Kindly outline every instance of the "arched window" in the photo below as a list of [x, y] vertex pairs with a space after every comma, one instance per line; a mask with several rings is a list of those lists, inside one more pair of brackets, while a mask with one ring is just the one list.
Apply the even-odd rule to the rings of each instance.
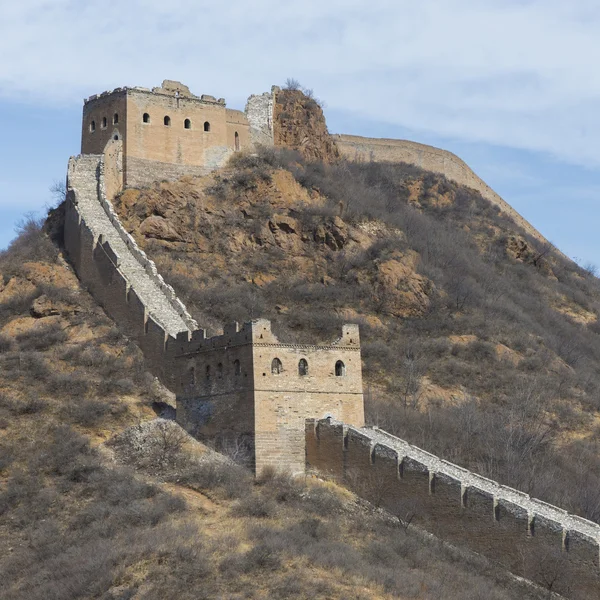
[[117, 141], [119, 140], [119, 135], [117, 134], [116, 133], [113, 137], [114, 140]]
[[169, 116], [165, 116], [164, 119], [164, 125], [166, 126], [170, 126], [171, 122], [171, 120]]
[[113, 124], [118, 124], [119, 120], [119, 118], [118, 113], [114, 113], [113, 118]]
[[237, 377], [238, 376], [241, 374], [241, 367], [240, 362], [237, 358], [234, 362], [234, 373]]
[[189, 119], [185, 119], [184, 124], [184, 128], [187, 129], [191, 129], [191, 120]]
[[96, 126], [96, 124], [94, 120], [92, 120], [89, 127], [90, 132], [95, 132]]
[[344, 363], [340, 360], [338, 360], [335, 365], [335, 375], [339, 377], [344, 376], [345, 376], [346, 372], [346, 368]]
[[298, 364], [298, 372], [300, 376], [304, 376], [308, 375], [308, 365], [307, 361], [303, 358], [302, 360], [301, 358]]
[[205, 123], [204, 121], [204, 125], [203, 127], [205, 132], [210, 132], [210, 124], [207, 120]]
[[148, 113], [144, 113], [143, 116], [143, 123], [150, 123], [150, 115]]
[[104, 117], [102, 119], [102, 125], [101, 125], [104, 130], [107, 126], [107, 119], [108, 118]]
[[234, 139], [234, 145], [235, 151], [239, 151], [240, 149], [240, 143], [239, 136], [238, 132], [235, 132]]
[[281, 374], [283, 370], [282, 364], [280, 360], [277, 358], [273, 358], [271, 366], [271, 370], [272, 374]]
[[210, 378], [211, 372], [210, 365], [207, 365], [206, 368], [205, 372], [206, 374], [206, 379], [209, 380]]
[[217, 376], [218, 378], [222, 378], [223, 376], [223, 365], [222, 363], [218, 363], [217, 368]]

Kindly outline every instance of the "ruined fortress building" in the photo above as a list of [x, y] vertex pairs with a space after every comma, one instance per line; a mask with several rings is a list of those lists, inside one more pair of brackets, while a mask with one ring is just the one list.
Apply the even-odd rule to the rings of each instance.
[[92, 96], [84, 100], [81, 149], [81, 154], [102, 154], [109, 140], [120, 141], [122, 145], [122, 186], [144, 186], [158, 180], [173, 180], [185, 175], [202, 175], [225, 164], [232, 153], [249, 148], [255, 143], [273, 144], [272, 109], [276, 87], [270, 93], [250, 97], [245, 112], [227, 108], [224, 99], [206, 95], [197, 96], [191, 93], [188, 87], [180, 82], [165, 80], [159, 88], [124, 87]]
[[[79, 278], [115, 322], [142, 349], [151, 371], [177, 394], [177, 422], [201, 439], [212, 439], [223, 448], [242, 439], [248, 460], [258, 473], [267, 466], [302, 474], [306, 467], [332, 474], [358, 493], [396, 514], [414, 513], [414, 522], [444, 539], [470, 548], [517, 574], [547, 585], [539, 566], [553, 560], [571, 583], [570, 597], [579, 600], [598, 597], [600, 586], [600, 526], [463, 469], [375, 428], [364, 427], [360, 340], [357, 325], [344, 325], [339, 339], [325, 345], [289, 344], [277, 339], [267, 319], [225, 326], [223, 334], [209, 339], [122, 224], [110, 201], [126, 186], [149, 185], [158, 180], [201, 174], [223, 165], [231, 154], [241, 149], [274, 144], [274, 106], [279, 89], [249, 98], [244, 112], [227, 109], [224, 100], [194, 95], [181, 83], [166, 80], [159, 89], [121, 88], [88, 98], [83, 105], [82, 154], [69, 160], [64, 234], [66, 250]], [[411, 142], [336, 136], [341, 154], [356, 160], [404, 161], [441, 173], [460, 183], [474, 188], [533, 235], [540, 235], [452, 153]]]

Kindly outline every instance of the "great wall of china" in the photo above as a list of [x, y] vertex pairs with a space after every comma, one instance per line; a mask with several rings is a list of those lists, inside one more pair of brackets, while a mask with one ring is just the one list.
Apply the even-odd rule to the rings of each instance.
[[[212, 435], [227, 430], [236, 435], [252, 434], [256, 442], [255, 469], [270, 465], [302, 473], [305, 467], [332, 476], [372, 502], [444, 539], [482, 554], [520, 576], [548, 586], [547, 577], [556, 577], [556, 590], [578, 600], [596, 597], [600, 586], [600, 526], [470, 472], [377, 429], [364, 427], [358, 327], [346, 325], [340, 339], [327, 346], [305, 346], [281, 343], [272, 333], [268, 321], [260, 320], [239, 327], [236, 323], [225, 327], [222, 337], [206, 338], [171, 287], [165, 283], [152, 262], [123, 227], [110, 200], [123, 186], [123, 141], [111, 139], [101, 153], [75, 156], [69, 161], [65, 227], [65, 248], [81, 281], [122, 330], [141, 347], [154, 374], [178, 394], [178, 420], [190, 430], [198, 420], [189, 416], [195, 412], [214, 415]], [[382, 140], [380, 145], [343, 135], [337, 138], [345, 155], [366, 159], [403, 160], [444, 174], [477, 190], [484, 185], [461, 160], [443, 151], [430, 152], [418, 144]], [[306, 361], [314, 368], [313, 379], [287, 379], [271, 369], [273, 355], [294, 366]], [[260, 99], [261, 118], [268, 118], [269, 96]], [[512, 211], [498, 196], [495, 201], [500, 208]], [[495, 199], [487, 185], [481, 193]]]

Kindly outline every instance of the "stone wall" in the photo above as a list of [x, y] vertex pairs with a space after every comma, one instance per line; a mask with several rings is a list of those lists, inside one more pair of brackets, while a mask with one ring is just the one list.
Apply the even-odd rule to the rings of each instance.
[[[82, 131], [81, 150], [82, 154], [99, 154], [103, 153], [107, 143], [116, 137], [123, 140], [126, 127], [127, 115], [127, 88], [118, 88], [111, 91], [89, 97], [84, 103], [82, 121]], [[105, 119], [107, 126], [102, 126]]]
[[[331, 344], [318, 346], [287, 344], [280, 342], [272, 332], [269, 322], [257, 323], [254, 342], [253, 368], [255, 375], [255, 439], [257, 465], [271, 464], [281, 469], [296, 473], [304, 471], [305, 455], [304, 430], [306, 418], [322, 418], [326, 416], [360, 427], [364, 424], [364, 409], [360, 344], [358, 326], [344, 325], [341, 338]], [[273, 360], [279, 361], [281, 365], [279, 372], [273, 373]], [[301, 374], [300, 367], [301, 360], [308, 370], [305, 375]], [[340, 374], [336, 375], [336, 363], [342, 365]]]
[[554, 580], [553, 590], [578, 600], [597, 597], [600, 586], [600, 526], [510, 488], [501, 485], [434, 456], [378, 429], [356, 428], [329, 419], [306, 421], [306, 465], [335, 477], [378, 506], [385, 508], [405, 521], [419, 525], [443, 539], [485, 555], [518, 575], [534, 581], [545, 587]]
[[[200, 177], [206, 175], [211, 169], [204, 166], [196, 166], [182, 165], [138, 158], [134, 157], [127, 157], [126, 182], [127, 187], [141, 188], [151, 186], [154, 182], [167, 181], [174, 181], [184, 176]], [[212, 164], [219, 163], [224, 159], [218, 156], [214, 158], [210, 156], [208, 161]]]
[[174, 341], [177, 333], [195, 328], [196, 324], [189, 315], [171, 287], [167, 285], [157, 272], [154, 264], [138, 247], [134, 240], [124, 229], [106, 196], [105, 173], [105, 155], [85, 155], [70, 159], [67, 180], [68, 189], [66, 205], [65, 230], [65, 247], [79, 277], [99, 303], [126, 334], [136, 341], [146, 356], [153, 371], [169, 385], [173, 385], [175, 376], [164, 358], [169, 338]]
[[449, 179], [478, 191], [482, 196], [508, 215], [531, 236], [540, 241], [546, 242], [545, 238], [480, 178], [475, 174], [465, 162], [451, 152], [426, 145], [404, 140], [368, 138], [341, 134], [337, 134], [333, 136], [342, 155], [351, 160], [391, 162], [403, 162], [415, 165], [425, 170], [436, 172], [444, 175]]
[[280, 89], [273, 85], [271, 92], [266, 92], [260, 95], [252, 95], [248, 98], [245, 111], [250, 128], [250, 135], [253, 145], [274, 146], [273, 117], [273, 113], [276, 93]]
[[[177, 394], [177, 418], [179, 423], [197, 436], [223, 441], [243, 438], [249, 453], [249, 461], [259, 471], [269, 465], [298, 472], [304, 470], [304, 422], [307, 417], [331, 416], [362, 427], [364, 415], [358, 326], [344, 325], [341, 338], [327, 346], [306, 346], [281, 343], [272, 333], [269, 321], [260, 319], [239, 327], [237, 323], [226, 326], [223, 335], [208, 338], [191, 317], [173, 290], [158, 273], [155, 265], [138, 246], [122, 225], [106, 193], [107, 183], [117, 171], [120, 142], [110, 141], [104, 155], [86, 155], [71, 159], [69, 164], [65, 232], [65, 245], [79, 277], [99, 303], [126, 334], [136, 341], [146, 356], [150, 369]], [[298, 373], [299, 360], [307, 360], [307, 375]], [[274, 374], [271, 367], [274, 357], [281, 362], [282, 368]], [[336, 361], [343, 361], [343, 369], [336, 375]]]
[[124, 186], [123, 167], [123, 144], [122, 140], [118, 140], [110, 139], [105, 146], [103, 154], [103, 167], [101, 175], [103, 178], [103, 189], [106, 200], [110, 202], [122, 191]]

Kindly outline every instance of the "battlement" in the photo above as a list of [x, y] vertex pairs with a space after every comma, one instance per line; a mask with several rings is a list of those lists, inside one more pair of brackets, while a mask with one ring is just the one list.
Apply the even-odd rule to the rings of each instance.
[[83, 100], [84, 105], [102, 99], [115, 95], [127, 93], [133, 94], [137, 93], [144, 94], [149, 94], [194, 100], [208, 104], [214, 104], [222, 106], [226, 106], [226, 102], [224, 98], [218, 99], [211, 95], [203, 94], [199, 96], [194, 94], [190, 91], [189, 87], [180, 82], [172, 80], [164, 80], [160, 87], [149, 88], [138, 86], [127, 86], [119, 87], [96, 94], [94, 94]]
[[443, 539], [463, 545], [501, 564], [516, 574], [546, 586], [550, 571], [556, 585], [553, 590], [581, 600], [596, 596], [600, 585], [600, 525], [531, 497], [527, 494], [483, 477], [435, 456], [377, 428], [357, 428], [334, 419], [310, 420], [306, 424], [307, 466], [335, 477], [362, 496], [404, 520], [420, 526]]

